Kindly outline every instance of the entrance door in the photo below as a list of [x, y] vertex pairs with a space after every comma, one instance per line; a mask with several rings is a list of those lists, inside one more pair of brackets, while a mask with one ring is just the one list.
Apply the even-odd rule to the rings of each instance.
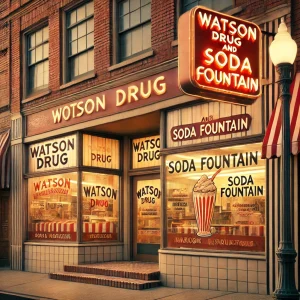
[[8, 192], [0, 191], [0, 267], [7, 266], [9, 266], [9, 232], [8, 228], [9, 220], [9, 194]]
[[158, 262], [158, 250], [160, 246], [161, 231], [160, 226], [161, 222], [161, 187], [159, 175], [149, 175], [143, 176], [134, 177], [133, 184], [133, 228], [133, 260]]

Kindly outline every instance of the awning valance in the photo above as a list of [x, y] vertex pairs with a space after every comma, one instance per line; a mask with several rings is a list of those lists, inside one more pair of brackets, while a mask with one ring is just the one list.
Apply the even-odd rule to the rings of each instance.
[[[282, 104], [280, 99], [278, 99], [270, 119], [263, 142], [262, 149], [262, 158], [273, 158], [281, 156], [282, 130], [281, 131], [282, 125], [281, 108]], [[291, 95], [290, 108], [290, 122], [291, 150], [292, 154], [297, 155], [300, 151], [300, 73], [297, 73], [291, 85], [290, 90]]]
[[0, 189], [9, 188], [10, 180], [10, 132], [9, 130], [0, 134]]

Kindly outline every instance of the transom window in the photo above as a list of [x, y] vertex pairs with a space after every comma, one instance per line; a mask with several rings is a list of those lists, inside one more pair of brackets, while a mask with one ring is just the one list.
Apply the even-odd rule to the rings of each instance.
[[119, 34], [119, 61], [123, 61], [129, 57], [150, 48], [151, 46], [151, 0], [127, 0], [123, 1], [118, 1], [118, 10], [119, 26], [118, 30]]
[[204, 6], [217, 11], [223, 11], [233, 7], [233, 0], [195, 0], [183, 0], [182, 2], [181, 13], [183, 13], [189, 10], [195, 6], [199, 5]]
[[28, 35], [27, 38], [27, 49], [28, 71], [29, 77], [27, 83], [28, 90], [26, 94], [30, 94], [39, 90], [43, 89], [47, 87], [49, 82], [49, 30], [48, 25], [37, 31]]
[[94, 70], [94, 3], [90, 2], [73, 10], [67, 13], [67, 28], [68, 44], [67, 48], [68, 62], [68, 66], [69, 72], [67, 80], [70, 81], [74, 80], [77, 77], [90, 71]]

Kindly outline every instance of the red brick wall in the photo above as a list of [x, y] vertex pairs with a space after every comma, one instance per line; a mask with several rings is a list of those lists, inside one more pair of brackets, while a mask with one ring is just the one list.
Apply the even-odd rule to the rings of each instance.
[[[177, 47], [172, 47], [170, 43], [174, 40], [175, 11], [175, 0], [152, 0], [152, 48], [155, 54], [154, 56], [110, 72], [106, 69], [111, 65], [113, 53], [112, 37], [113, 23], [111, 18], [113, 9], [112, 4], [113, 0], [94, 0], [95, 38], [94, 36], [95, 49], [95, 66], [96, 78], [90, 79], [72, 86], [64, 89], [59, 89], [62, 83], [61, 66], [62, 51], [61, 47], [64, 42], [61, 35], [62, 23], [61, 25], [62, 8], [71, 6], [73, 3], [78, 4], [79, 1], [69, 0], [55, 0], [51, 1], [45, 0], [34, 0], [30, 1], [22, 0], [13, 0], [11, 3], [11, 10], [17, 8], [25, 3], [23, 14], [12, 17], [12, 34], [13, 38], [11, 47], [12, 53], [12, 112], [17, 112], [21, 109], [22, 89], [22, 85], [20, 81], [22, 74], [20, 58], [21, 52], [22, 33], [43, 20], [48, 20], [49, 28], [49, 44], [50, 48], [49, 55], [49, 87], [51, 94], [42, 98], [23, 104], [22, 107], [26, 108], [40, 104], [65, 96], [71, 95], [86, 88], [104, 83], [109, 80], [117, 79], [142, 69], [157, 65], [163, 62], [177, 57]], [[247, 18], [260, 15], [271, 8], [281, 4], [290, 3], [291, 0], [236, 0], [236, 6], [245, 6], [245, 9], [241, 12], [240, 17]], [[300, 38], [299, 29], [299, 22], [296, 17], [297, 12], [300, 12], [300, 5], [299, 1], [292, 1], [294, 8], [294, 15], [292, 32], [298, 42]], [[299, 63], [299, 56], [296, 62]], [[31, 8], [32, 4], [36, 4]]]
[[[152, 48], [156, 55], [149, 58], [110, 72], [106, 70], [111, 64], [113, 52], [112, 39], [112, 22], [111, 18], [112, 12], [112, 1], [108, 0], [94, 0], [95, 38], [94, 37], [95, 47], [95, 70], [97, 77], [78, 84], [69, 88], [60, 90], [60, 86], [62, 82], [61, 73], [61, 63], [58, 58], [61, 58], [61, 46], [63, 42], [60, 34], [61, 28], [61, 17], [59, 8], [72, 3], [78, 3], [78, 1], [39, 1], [45, 4], [35, 6], [35, 8], [20, 18], [20, 24], [22, 32], [42, 20], [48, 17], [49, 29], [49, 43], [50, 47], [49, 56], [49, 66], [50, 72], [49, 83], [50, 95], [23, 105], [29, 107], [50, 100], [77, 92], [85, 88], [99, 84], [139, 70], [142, 68], [147, 68], [158, 64], [177, 56], [177, 48], [170, 45], [174, 38], [175, 5], [173, 0], [168, 0], [164, 1], [156, 0], [152, 0]], [[14, 111], [19, 110], [19, 104], [22, 94], [20, 88], [16, 79], [13, 82], [15, 88], [20, 91], [14, 93]], [[21, 71], [16, 58], [14, 69], [14, 78], [17, 78], [17, 73]], [[20, 50], [16, 44], [16, 39], [13, 52], [17, 57]], [[19, 19], [14, 19], [12, 23], [18, 23]]]

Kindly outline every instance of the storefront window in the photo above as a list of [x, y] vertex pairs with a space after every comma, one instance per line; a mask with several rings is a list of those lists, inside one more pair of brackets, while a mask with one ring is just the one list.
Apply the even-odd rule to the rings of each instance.
[[83, 241], [97, 241], [118, 240], [119, 207], [119, 176], [116, 175], [102, 174], [83, 172], [82, 177], [82, 202], [83, 237]]
[[77, 223], [77, 173], [68, 173], [59, 175], [47, 176], [32, 178], [28, 179], [29, 218], [29, 240], [53, 240], [76, 241]]
[[120, 152], [119, 154], [120, 149], [119, 140], [112, 139], [84, 134], [83, 135], [83, 166], [89, 166], [102, 168], [115, 169], [119, 169], [120, 165]]
[[261, 144], [251, 144], [245, 145], [170, 155], [166, 157], [167, 190], [168, 247], [240, 251], [265, 252], [265, 200], [266, 196], [265, 181], [265, 164], [259, 151]]

